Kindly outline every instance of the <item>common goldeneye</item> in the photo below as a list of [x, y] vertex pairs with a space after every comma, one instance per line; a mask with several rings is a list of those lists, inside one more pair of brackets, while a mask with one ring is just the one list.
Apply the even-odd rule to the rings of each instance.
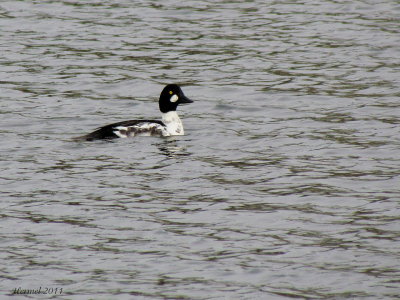
[[88, 141], [103, 139], [124, 138], [136, 136], [163, 136], [184, 135], [184, 131], [182, 123], [176, 111], [178, 104], [192, 103], [193, 101], [186, 97], [180, 87], [175, 84], [169, 84], [161, 92], [159, 100], [159, 108], [162, 114], [162, 121], [156, 120], [131, 120], [119, 122], [104, 126], [82, 137], [84, 139]]

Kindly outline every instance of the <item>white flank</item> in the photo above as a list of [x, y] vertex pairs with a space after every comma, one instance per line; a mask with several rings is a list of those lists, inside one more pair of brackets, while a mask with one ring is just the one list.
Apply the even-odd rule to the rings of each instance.
[[171, 112], [163, 113], [162, 116], [162, 120], [165, 125], [166, 125], [167, 131], [170, 135], [184, 135], [184, 132], [183, 125], [176, 111], [169, 111]]
[[152, 130], [155, 130], [162, 131], [164, 127], [159, 124], [155, 123], [138, 123], [140, 124], [131, 127], [132, 129], [131, 135], [136, 136], [151, 136], [152, 134]]
[[143, 122], [136, 125], [126, 127], [124, 126], [119, 126], [114, 128], [115, 130], [113, 131], [118, 137], [123, 138], [131, 137], [136, 136], [150, 136], [154, 135], [169, 136], [171, 135], [164, 126], [160, 125], [161, 124], [147, 122]]

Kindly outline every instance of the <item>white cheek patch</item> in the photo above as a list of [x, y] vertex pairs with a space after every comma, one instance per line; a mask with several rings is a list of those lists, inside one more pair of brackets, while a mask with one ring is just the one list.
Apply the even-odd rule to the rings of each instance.
[[175, 93], [170, 99], [170, 102], [176, 102], [179, 98]]

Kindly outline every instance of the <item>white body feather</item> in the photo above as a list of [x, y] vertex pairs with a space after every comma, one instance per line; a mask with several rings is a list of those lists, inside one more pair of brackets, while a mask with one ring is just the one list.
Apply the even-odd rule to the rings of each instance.
[[115, 127], [113, 132], [120, 138], [124, 138], [136, 136], [163, 136], [184, 135], [184, 131], [182, 123], [176, 111], [170, 111], [162, 115], [162, 122], [166, 125], [164, 126], [157, 123], [146, 122], [140, 123], [136, 125], [130, 126], [121, 126]]
[[170, 136], [171, 135], [184, 135], [184, 131], [182, 122], [178, 115], [176, 111], [169, 111], [171, 112], [163, 113], [162, 118], [162, 122], [166, 125], [166, 129]]

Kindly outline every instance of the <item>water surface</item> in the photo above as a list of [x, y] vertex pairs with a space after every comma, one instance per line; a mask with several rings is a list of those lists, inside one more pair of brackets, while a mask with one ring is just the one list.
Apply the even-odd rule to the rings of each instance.
[[[400, 93], [400, 4], [396, 1], [311, 1], [305, 3], [289, 1], [163, 1], [26, 1], [0, 2], [0, 89], [0, 169], [0, 222], [1, 296], [13, 298], [13, 289], [63, 288], [62, 293], [48, 298], [73, 299], [113, 298], [164, 299], [398, 299], [400, 295], [400, 175], [399, 97]], [[108, 123], [137, 118], [159, 118], [157, 99], [164, 85], [173, 82], [180, 83], [186, 95], [196, 102], [178, 109], [187, 133], [184, 137], [123, 139], [111, 142], [77, 142], [72, 139]]]

